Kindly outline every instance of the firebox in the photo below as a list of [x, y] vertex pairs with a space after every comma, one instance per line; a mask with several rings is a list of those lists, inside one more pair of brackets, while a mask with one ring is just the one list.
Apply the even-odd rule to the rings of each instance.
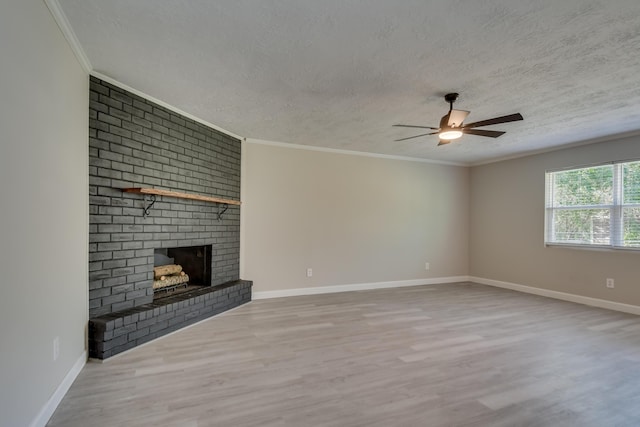
[[154, 279], [153, 283], [154, 295], [154, 300], [160, 298], [206, 286], [211, 286], [212, 254], [212, 246], [208, 245], [198, 246], [156, 249], [154, 253]]

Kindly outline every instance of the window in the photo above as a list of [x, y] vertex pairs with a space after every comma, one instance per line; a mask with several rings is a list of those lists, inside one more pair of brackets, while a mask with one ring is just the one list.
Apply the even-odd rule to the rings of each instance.
[[546, 172], [546, 199], [545, 244], [583, 245], [600, 247], [640, 249], [640, 161], [634, 161], [601, 165], [576, 169]]

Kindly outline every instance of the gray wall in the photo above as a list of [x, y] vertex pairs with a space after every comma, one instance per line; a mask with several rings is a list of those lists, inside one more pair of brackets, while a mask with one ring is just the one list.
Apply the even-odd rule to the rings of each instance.
[[[620, 250], [599, 250], [544, 246], [545, 184], [545, 170], [584, 165], [608, 161], [640, 158], [640, 137], [631, 137], [531, 156], [472, 168], [471, 181], [470, 275], [479, 277], [635, 305], [640, 305], [639, 269], [640, 253]], [[615, 289], [606, 289], [605, 278], [615, 278]]]
[[[83, 362], [87, 320], [88, 172], [88, 77], [76, 60], [43, 1], [0, 1], [0, 74], [0, 182], [2, 198], [2, 255], [0, 259], [3, 281], [0, 302], [0, 426], [28, 426], [38, 415], [74, 364]], [[59, 336], [60, 356], [53, 361], [53, 339]]]
[[[370, 283], [468, 275], [469, 168], [274, 146], [249, 142], [245, 146], [243, 174], [243, 276], [253, 280], [255, 292], [325, 286]], [[306, 277], [306, 268], [313, 268], [313, 277]], [[425, 271], [425, 262], [430, 262], [431, 270]]]
[[130, 187], [150, 187], [236, 200], [240, 198], [240, 141], [99, 79], [91, 76], [89, 159], [90, 227], [89, 268], [90, 272], [89, 295], [90, 318], [144, 304], [152, 301], [153, 253], [155, 248], [212, 245], [212, 284], [218, 284], [239, 278], [240, 207], [231, 205], [221, 221], [217, 221], [218, 204], [160, 196], [146, 218], [142, 217], [144, 199], [141, 195], [124, 193], [120, 189]]

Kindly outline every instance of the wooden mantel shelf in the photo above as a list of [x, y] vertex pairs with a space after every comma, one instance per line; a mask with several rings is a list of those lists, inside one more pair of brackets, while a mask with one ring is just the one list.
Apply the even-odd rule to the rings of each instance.
[[215, 203], [219, 203], [231, 205], [240, 205], [242, 202], [233, 200], [194, 194], [184, 193], [167, 190], [150, 188], [123, 188], [122, 191], [124, 192], [142, 194], [166, 196], [171, 197], [196, 200]]

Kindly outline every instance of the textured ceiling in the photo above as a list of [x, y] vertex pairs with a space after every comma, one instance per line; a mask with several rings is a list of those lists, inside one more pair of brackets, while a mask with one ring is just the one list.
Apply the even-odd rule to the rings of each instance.
[[[94, 70], [229, 131], [248, 138], [470, 164], [537, 151], [594, 138], [640, 130], [640, 0], [448, 0], [444, 1], [406, 0], [253, 0], [221, 1], [199, 0], [58, 0]], [[396, 123], [436, 126], [449, 108], [441, 96], [452, 90], [461, 94], [455, 108], [471, 111], [467, 122], [520, 112], [526, 120], [483, 128], [508, 131], [496, 139], [468, 135], [446, 146], [438, 147], [436, 135], [396, 143], [392, 140], [421, 133], [392, 127]]]

